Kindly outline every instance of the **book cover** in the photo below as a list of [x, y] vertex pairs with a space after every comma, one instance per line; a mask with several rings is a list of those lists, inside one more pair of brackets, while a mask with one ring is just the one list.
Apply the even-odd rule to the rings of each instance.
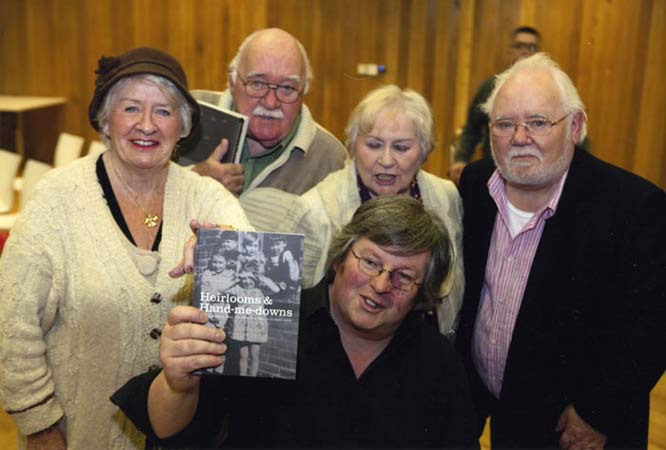
[[209, 314], [208, 325], [225, 330], [227, 350], [223, 366], [202, 370], [197, 373], [291, 379], [295, 379], [299, 319], [303, 241], [303, 235], [293, 234], [225, 230], [217, 229], [198, 229], [195, 251], [193, 305]]
[[228, 162], [239, 163], [249, 121], [247, 117], [231, 110], [227, 110], [202, 100], [197, 100], [200, 106], [201, 114], [200, 125], [196, 131], [178, 145], [177, 162], [181, 165], [189, 165], [198, 163], [207, 159], [220, 142], [222, 138], [226, 138], [229, 142], [228, 150], [221, 162]]

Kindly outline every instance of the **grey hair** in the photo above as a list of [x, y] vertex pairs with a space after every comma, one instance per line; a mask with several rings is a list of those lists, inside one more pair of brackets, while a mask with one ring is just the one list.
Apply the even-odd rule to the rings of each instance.
[[419, 287], [419, 294], [414, 306], [415, 310], [432, 310], [440, 298], [440, 289], [443, 282], [448, 276], [452, 265], [453, 251], [447, 228], [438, 217], [424, 208], [421, 202], [408, 196], [385, 196], [374, 198], [364, 203], [357, 209], [349, 223], [332, 238], [327, 257], [327, 268], [329, 272], [334, 265], [341, 264], [348, 255], [352, 244], [365, 237], [391, 254], [402, 256], [412, 255], [428, 251], [432, 252], [427, 264], [423, 282]]
[[[587, 135], [587, 116], [585, 112], [585, 106], [580, 97], [576, 88], [571, 79], [552, 58], [542, 51], [524, 59], [520, 60], [503, 72], [495, 76], [495, 83], [493, 91], [485, 103], [480, 106], [482, 110], [488, 115], [492, 112], [495, 100], [499, 91], [507, 80], [517, 73], [524, 71], [546, 71], [550, 73], [561, 94], [562, 105], [566, 113], [574, 113], [581, 112], [583, 116], [581, 131], [577, 144], [581, 143]], [[571, 118], [568, 123], [571, 130]]]
[[177, 87], [169, 80], [161, 76], [150, 74], [139, 74], [120, 79], [108, 92], [99, 108], [96, 118], [99, 124], [100, 133], [100, 137], [108, 149], [110, 146], [110, 139], [108, 134], [109, 120], [111, 109], [115, 102], [117, 94], [124, 85], [131, 80], [155, 85], [164, 95], [169, 103], [175, 107], [178, 111], [181, 119], [181, 137], [187, 137], [190, 131], [192, 120], [192, 109], [189, 103]]
[[414, 123], [417, 137], [422, 153], [423, 162], [433, 150], [436, 144], [435, 129], [432, 111], [429, 104], [422, 95], [410, 89], [402, 89], [394, 85], [386, 85], [373, 90], [366, 95], [353, 110], [345, 130], [346, 138], [346, 146], [353, 157], [358, 136], [369, 133], [373, 128], [378, 115], [387, 109], [396, 112], [404, 112]]
[[[245, 55], [246, 48], [253, 39], [267, 30], [258, 30], [253, 32], [245, 38], [238, 48], [237, 52], [229, 64], [228, 69], [228, 73], [231, 83], [234, 84], [237, 82], [238, 72], [238, 68]], [[292, 36], [302, 57], [305, 68], [305, 77], [303, 90], [303, 94], [307, 94], [309, 91], [311, 83], [313, 79], [313, 72], [306, 50], [299, 40]]]

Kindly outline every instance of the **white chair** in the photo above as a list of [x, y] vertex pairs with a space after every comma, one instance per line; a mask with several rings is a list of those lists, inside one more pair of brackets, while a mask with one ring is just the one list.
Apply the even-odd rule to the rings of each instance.
[[0, 213], [6, 213], [11, 211], [14, 205], [14, 190], [13, 185], [21, 160], [21, 158], [19, 154], [2, 149], [0, 149]]
[[88, 150], [88, 154], [98, 155], [106, 151], [107, 149], [106, 145], [102, 142], [101, 141], [93, 140], [90, 144]]
[[49, 164], [30, 159], [27, 160], [23, 173], [23, 184], [19, 199], [19, 211], [13, 213], [0, 215], [0, 229], [5, 230], [10, 230], [21, 210], [24, 209], [31, 197], [34, 188], [37, 183], [46, 172], [52, 168]]
[[61, 167], [75, 160], [80, 157], [83, 149], [84, 138], [79, 136], [73, 135], [68, 133], [62, 132], [58, 139], [54, 153], [54, 167]]

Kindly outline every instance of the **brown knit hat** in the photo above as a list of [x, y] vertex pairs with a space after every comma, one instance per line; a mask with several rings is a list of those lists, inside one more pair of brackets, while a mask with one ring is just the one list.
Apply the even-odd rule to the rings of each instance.
[[198, 104], [188, 91], [186, 75], [179, 62], [172, 56], [160, 50], [153, 48], [144, 47], [130, 50], [116, 57], [100, 57], [96, 72], [95, 89], [93, 97], [89, 106], [89, 121], [98, 132], [102, 131], [97, 119], [98, 111], [111, 87], [122, 78], [139, 74], [152, 74], [168, 79], [179, 89], [192, 108], [192, 123], [190, 134], [196, 129], [199, 123], [200, 112]]

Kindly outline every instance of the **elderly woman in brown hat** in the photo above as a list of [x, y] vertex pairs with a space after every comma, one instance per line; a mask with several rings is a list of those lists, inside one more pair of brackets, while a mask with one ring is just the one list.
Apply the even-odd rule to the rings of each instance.
[[169, 161], [179, 139], [186, 137], [199, 121], [199, 107], [188, 91], [185, 73], [176, 59], [158, 49], [138, 48], [114, 57], [100, 58], [94, 93], [89, 109], [90, 121], [109, 149], [101, 155], [90, 155], [62, 168], [52, 170], [38, 185], [32, 200], [15, 224], [0, 261], [0, 402], [16, 423], [29, 448], [78, 449], [143, 449], [143, 437], [108, 400], [110, 395], [129, 378], [159, 364], [159, 334], [168, 313], [175, 305], [189, 303], [191, 282], [187, 278], [171, 279], [167, 272], [178, 263], [185, 240], [191, 235], [189, 220], [228, 224], [240, 229], [252, 229], [236, 199], [221, 184], [183, 169]]

